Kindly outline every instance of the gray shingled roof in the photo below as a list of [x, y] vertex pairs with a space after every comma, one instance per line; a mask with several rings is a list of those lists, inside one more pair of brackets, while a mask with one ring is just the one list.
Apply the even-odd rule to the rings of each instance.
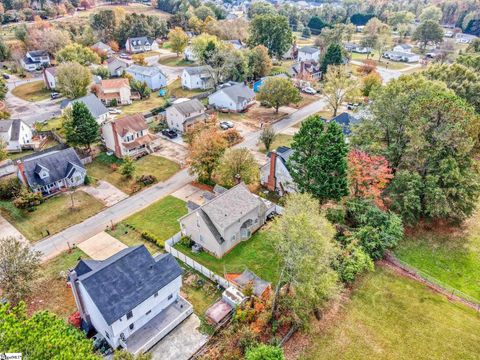
[[14, 121], [13, 119], [11, 131], [10, 138], [11, 141], [18, 141], [19, 139], [20, 130], [21, 124], [21, 120], [17, 119], [15, 119]]
[[253, 294], [258, 297], [262, 296], [265, 290], [270, 287], [270, 283], [262, 279], [246, 268], [243, 273], [238, 277], [234, 279], [234, 282], [238, 284], [244, 290], [250, 283], [253, 287]]
[[162, 70], [155, 66], [150, 66], [130, 65], [132, 66], [128, 67], [126, 71], [129, 73], [135, 73], [150, 77], [159, 74], [165, 75]]
[[305, 46], [301, 48], [297, 51], [311, 54], [313, 54], [319, 51], [319, 49], [314, 47], [306, 46]]
[[153, 38], [149, 38], [145, 36], [141, 37], [136, 37], [128, 38], [127, 41], [133, 46], [143, 46], [148, 43], [148, 45], [149, 45], [153, 44], [154, 40]]
[[183, 116], [188, 117], [193, 113], [199, 112], [200, 111], [204, 111], [205, 109], [204, 105], [197, 99], [191, 99], [191, 100], [179, 102], [179, 103], [172, 104], [171, 106], [178, 110]]
[[12, 124], [13, 120], [1, 120], [0, 123], [0, 133], [4, 133], [8, 132]]
[[77, 278], [85, 288], [107, 323], [110, 325], [180, 276], [184, 272], [171, 254], [164, 254], [154, 259], [144, 245], [125, 249], [103, 261], [81, 261], [75, 270], [82, 274]]
[[108, 113], [108, 110], [102, 102], [93, 94], [87, 94], [89, 95], [70, 101], [66, 100], [61, 103], [61, 107], [64, 108], [71, 103], [79, 102], [83, 103], [87, 107], [94, 118], [98, 118], [103, 115]]
[[242, 83], [238, 83], [233, 85], [222, 88], [216, 92], [222, 92], [224, 93], [236, 103], [237, 103], [244, 100], [245, 99], [254, 99], [255, 97], [255, 92], [246, 85]]
[[[65, 178], [71, 175], [72, 168], [82, 169], [85, 171], [84, 165], [81, 162], [77, 154], [73, 148], [67, 148], [67, 149], [45, 153], [36, 157], [29, 158], [24, 161], [24, 171], [28, 184], [32, 187], [43, 186]], [[47, 169], [50, 175], [45, 179], [41, 179], [38, 174], [38, 173], [41, 168]]]
[[212, 70], [211, 66], [207, 65], [203, 65], [205, 66], [189, 67], [185, 68], [184, 70], [190, 75], [195, 75], [204, 73], [209, 74]]

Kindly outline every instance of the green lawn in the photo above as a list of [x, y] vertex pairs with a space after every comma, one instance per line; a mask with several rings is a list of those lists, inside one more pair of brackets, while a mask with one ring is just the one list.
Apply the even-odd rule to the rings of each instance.
[[169, 85], [168, 85], [167, 89], [169, 90], [169, 95], [178, 98], [188, 98], [199, 94], [205, 92], [204, 90], [196, 89], [198, 90], [193, 90], [183, 89], [181, 85], [181, 79], [177, 79]]
[[[183, 275], [182, 294], [193, 306], [195, 313], [200, 316], [203, 316], [205, 312], [215, 301], [221, 297], [221, 293], [212, 282], [192, 269], [187, 268]], [[203, 284], [199, 285], [196, 281], [203, 280]]]
[[151, 205], [143, 210], [125, 219], [122, 223], [132, 226], [137, 232], [141, 233], [145, 231], [154, 235], [161, 241], [167, 240], [175, 234], [180, 231], [178, 219], [187, 213], [186, 203], [178, 198], [172, 196], [168, 196]]
[[241, 272], [247, 268], [254, 272], [258, 276], [270, 282], [275, 283], [278, 278], [278, 259], [272, 245], [267, 236], [267, 230], [263, 229], [254, 234], [249, 240], [240, 243], [232, 250], [220, 259], [217, 258], [205, 252], [197, 254], [192, 253], [190, 249], [179, 243], [175, 246], [177, 249], [221, 276], [224, 276], [224, 271], [233, 273], [237, 272]]
[[[293, 136], [292, 135], [282, 134], [277, 134], [274, 141], [271, 146], [272, 150], [277, 148], [280, 146], [290, 146], [293, 140]], [[259, 146], [259, 151], [266, 154], [266, 150], [263, 144], [260, 141]]]
[[[383, 58], [382, 57], [380, 61], [378, 61], [378, 53], [374, 52], [369, 57], [369, 59], [374, 61], [373, 62], [379, 67], [383, 67], [394, 70], [400, 70], [405, 69], [410, 67], [412, 65], [402, 62], [397, 62], [393, 61]], [[351, 53], [350, 53], [352, 61], [353, 60], [361, 61], [367, 59], [367, 54]]]
[[479, 300], [480, 302], [480, 214], [477, 213], [475, 216], [468, 220], [466, 232], [459, 234], [439, 234], [432, 232], [421, 232], [407, 238], [401, 242], [394, 253], [402, 260], [446, 284]]
[[[16, 153], [10, 153], [8, 156], [9, 159], [14, 160], [21, 158], [27, 155], [29, 155], [35, 153], [35, 151], [33, 150], [23, 150], [23, 151]], [[55, 146], [59, 144], [55, 139], [51, 138], [49, 138], [40, 150], [45, 150], [51, 147]]]
[[39, 81], [29, 82], [18, 86], [13, 89], [12, 92], [13, 95], [22, 99], [33, 102], [44, 100], [49, 98], [51, 92], [45, 88], [44, 82], [41, 80]]
[[449, 302], [446, 298], [429, 290], [421, 284], [409, 279], [397, 276], [387, 269], [378, 269], [360, 280], [352, 294], [352, 299], [343, 307], [339, 316], [323, 331], [315, 330], [310, 335], [312, 345], [301, 359], [316, 360], [343, 359], [410, 360], [444, 359], [455, 360], [479, 359], [480, 347], [478, 336], [480, 329], [479, 315], [472, 310], [461, 305]]
[[130, 114], [142, 113], [150, 111], [156, 108], [165, 106], [167, 100], [163, 97], [158, 96], [158, 91], [151, 93], [150, 98], [140, 100], [136, 100], [132, 102], [132, 104], [120, 107], [122, 113], [119, 117]]
[[128, 227], [124, 223], [120, 223], [115, 225], [115, 230], [108, 230], [107, 233], [116, 238], [123, 243], [129, 247], [140, 245], [145, 245], [148, 250], [152, 255], [162, 250], [159, 247], [153, 243], [142, 238], [141, 233]]
[[271, 74], [284, 73], [288, 73], [289, 69], [290, 69], [294, 62], [293, 60], [284, 60], [280, 62], [275, 64], [272, 68], [270, 72]]
[[23, 211], [15, 207], [11, 201], [0, 201], [0, 213], [28, 239], [32, 241], [37, 241], [48, 235], [47, 229], [51, 235], [57, 233], [72, 225], [81, 222], [102, 210], [104, 206], [100, 201], [82, 191], [79, 190], [74, 193], [74, 200], [75, 208], [71, 209], [71, 194], [63, 193], [48, 199], [32, 212]]
[[[130, 194], [140, 189], [134, 179], [126, 179], [120, 172], [118, 168], [123, 162], [114, 156], [109, 156], [103, 153], [94, 159], [92, 163], [87, 165], [87, 170], [88, 174], [91, 178], [105, 180], [123, 191]], [[172, 161], [162, 157], [151, 155], [147, 155], [135, 161], [136, 168], [134, 178], [144, 175], [151, 175], [155, 176], [158, 182], [164, 181], [180, 170], [180, 166], [176, 163]], [[117, 168], [112, 168], [112, 165]]]
[[193, 62], [183, 59], [185, 58], [181, 55], [179, 56], [173, 55], [169, 56], [165, 56], [160, 58], [158, 62], [163, 65], [176, 67], [174, 66], [193, 66], [194, 64]]

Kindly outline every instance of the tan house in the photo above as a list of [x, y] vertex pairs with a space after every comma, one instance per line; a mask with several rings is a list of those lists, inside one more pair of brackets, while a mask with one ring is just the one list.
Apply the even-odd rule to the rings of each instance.
[[102, 127], [102, 135], [106, 146], [108, 150], [113, 151], [118, 158], [123, 158], [127, 156], [134, 157], [139, 157], [150, 153], [154, 151], [157, 144], [158, 137], [150, 133], [147, 122], [142, 114], [131, 114], [105, 123]]
[[265, 223], [267, 214], [269, 210], [265, 202], [260, 198], [250, 192], [243, 182], [228, 190], [224, 189], [220, 192], [215, 194], [213, 199], [200, 206], [190, 203], [189, 205], [190, 213], [179, 219], [182, 234], [190, 237], [192, 241], [199, 245], [205, 250], [219, 258], [232, 249], [239, 243], [246, 240]]
[[179, 99], [169, 107], [166, 110], [166, 120], [169, 128], [174, 129], [180, 132], [185, 132], [188, 128], [196, 123], [201, 121], [205, 122], [208, 118], [205, 107], [199, 100], [195, 99]]
[[121, 105], [127, 105], [132, 103], [132, 95], [128, 79], [124, 78], [120, 78], [114, 79], [101, 80], [99, 84], [97, 84], [97, 96], [104, 104], [109, 105], [116, 102], [116, 104]]

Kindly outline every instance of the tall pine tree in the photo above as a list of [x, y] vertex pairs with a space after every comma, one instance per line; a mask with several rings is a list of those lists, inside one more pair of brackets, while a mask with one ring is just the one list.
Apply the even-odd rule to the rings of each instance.
[[99, 126], [97, 122], [90, 112], [86, 105], [80, 102], [73, 102], [72, 110], [65, 122], [65, 129], [67, 142], [73, 146], [82, 146], [90, 150], [90, 146], [98, 139], [99, 133]]
[[323, 203], [329, 200], [339, 200], [344, 196], [348, 195], [347, 164], [347, 158], [348, 148], [341, 128], [338, 124], [334, 122], [327, 124], [317, 115], [313, 115], [306, 119], [303, 123], [298, 133], [294, 136], [292, 147], [295, 153], [291, 156], [287, 165], [294, 180], [300, 191], [309, 193]]
[[340, 45], [336, 43], [333, 43], [328, 47], [326, 52], [322, 60], [321, 66], [321, 70], [322, 74], [326, 74], [329, 65], [339, 65], [343, 63], [342, 49]]

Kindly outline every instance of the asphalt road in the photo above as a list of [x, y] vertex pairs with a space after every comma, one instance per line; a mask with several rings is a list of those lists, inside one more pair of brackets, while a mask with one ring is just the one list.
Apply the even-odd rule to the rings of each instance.
[[[127, 198], [80, 223], [72, 226], [60, 232], [34, 244], [33, 249], [42, 252], [44, 261], [54, 257], [67, 249], [74, 244], [78, 244], [103, 231], [108, 227], [121, 221], [131, 215], [145, 208], [151, 204], [181, 188], [196, 178], [188, 173], [188, 169], [183, 169], [165, 182], [159, 183]], [[323, 109], [326, 104], [325, 99], [321, 99], [304, 107], [279, 121], [273, 127], [278, 133], [302, 120], [306, 117]], [[241, 143], [235, 147], [245, 147], [252, 149], [256, 148], [261, 130], [251, 134]]]

